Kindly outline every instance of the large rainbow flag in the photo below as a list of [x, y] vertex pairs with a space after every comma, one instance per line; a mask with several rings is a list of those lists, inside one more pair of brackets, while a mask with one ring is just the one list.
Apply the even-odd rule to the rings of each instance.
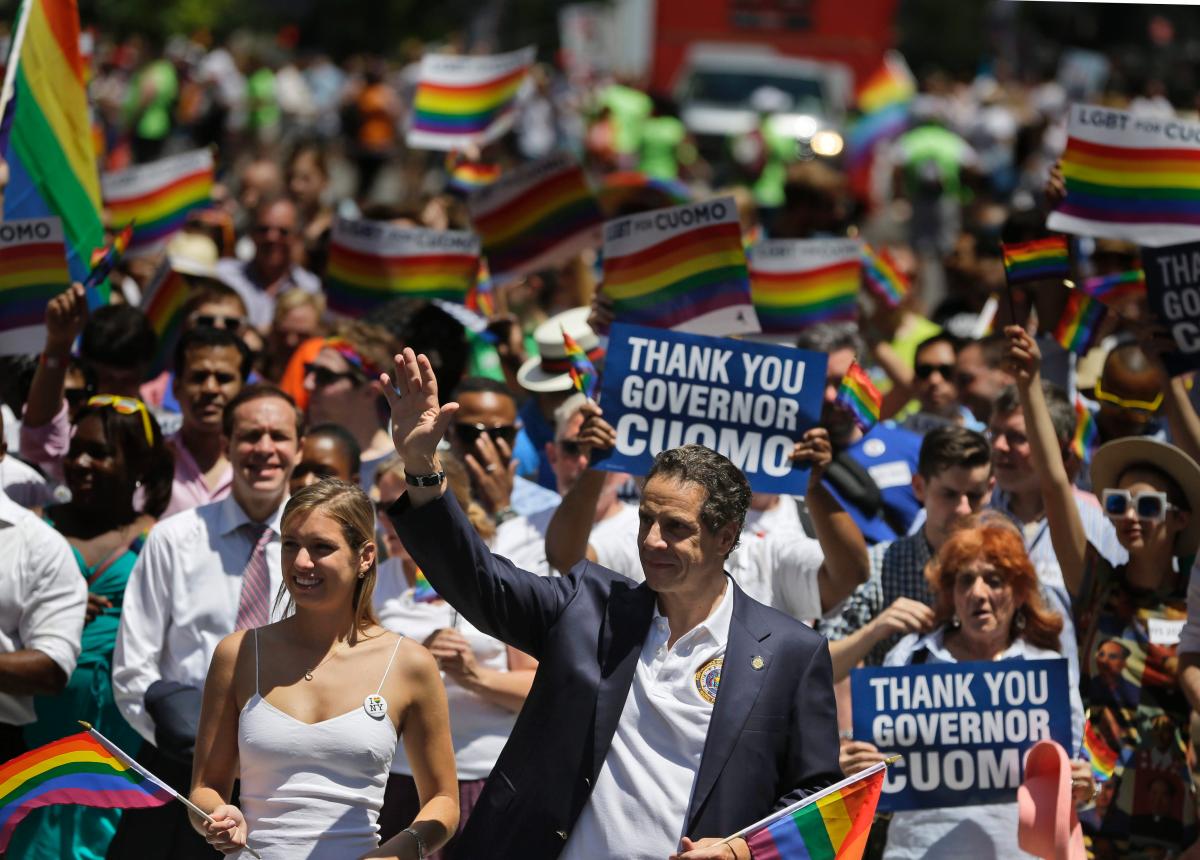
[[796, 334], [807, 326], [822, 322], [854, 319], [857, 312], [857, 298], [861, 283], [862, 245], [856, 239], [809, 239], [805, 240], [765, 240], [754, 245], [748, 253], [753, 303], [764, 333], [784, 335]]
[[612, 298], [616, 321], [699, 334], [719, 336], [760, 332], [751, 299], [749, 279], [735, 202], [731, 196], [638, 214], [605, 223], [604, 292]]
[[54, 217], [61, 218], [71, 279], [81, 281], [87, 276], [92, 251], [103, 244], [100, 188], [85, 88], [85, 67], [79, 51], [79, 19], [75, 0], [24, 0], [17, 21], [1, 99], [6, 105], [0, 127], [0, 148], [9, 167], [10, 179], [4, 194], [4, 221]]
[[17, 825], [34, 809], [55, 804], [69, 804], [106, 808], [144, 808], [160, 806], [175, 798], [174, 792], [102, 738], [96, 731], [89, 729], [30, 751], [0, 766], [0, 852], [4, 851]]
[[183, 227], [190, 211], [209, 204], [214, 180], [214, 165], [211, 152], [205, 148], [177, 155], [117, 172], [104, 174], [101, 179], [102, 198], [111, 222], [117, 224], [134, 223], [134, 229], [127, 253], [152, 253], [160, 250], [171, 235]]
[[742, 833], [755, 860], [862, 860], [884, 779], [887, 764], [880, 762], [861, 772], [810, 796]]
[[421, 61], [407, 136], [408, 146], [416, 148], [442, 150], [463, 149], [471, 145], [483, 145], [499, 138], [511, 128], [515, 112], [517, 94], [535, 57], [535, 47], [528, 47], [511, 53], [484, 56], [425, 54]]
[[524, 165], [504, 174], [495, 182], [471, 195], [468, 208], [474, 228], [479, 235], [492, 277], [500, 281], [562, 262], [585, 248], [597, 247], [601, 244], [603, 218], [595, 195], [579, 165], [568, 154], [556, 154], [542, 160]]
[[898, 52], [890, 51], [882, 59], [880, 65], [862, 84], [856, 92], [856, 105], [859, 115], [848, 130], [846, 145], [847, 168], [852, 173], [860, 173], [867, 169], [878, 146], [898, 136], [908, 127], [911, 103], [916, 93], [916, 81], [903, 57]]
[[66, 257], [62, 224], [58, 218], [48, 218], [0, 222], [0, 354], [24, 354], [40, 352], [44, 347], [46, 335], [44, 320], [47, 303], [71, 284]]
[[1009, 285], [1016, 285], [1048, 279], [1064, 279], [1070, 274], [1070, 260], [1068, 247], [1065, 237], [1048, 237], [1027, 242], [1002, 244], [1002, 256]]
[[324, 288], [330, 310], [343, 315], [358, 317], [389, 301], [400, 297], [447, 300], [462, 303], [475, 282], [479, 268], [479, 239], [473, 234], [461, 231], [439, 231], [417, 228], [401, 228], [382, 222], [338, 218], [333, 226]]
[[1134, 241], [1146, 246], [1163, 246], [1200, 239], [1200, 123], [1173, 119], [1149, 119], [1106, 107], [1072, 104], [1068, 122], [1068, 142], [1061, 161], [1067, 196], [1048, 217], [1047, 226], [1051, 230]]
[[1075, 290], [1069, 290], [1068, 300], [1054, 332], [1055, 339], [1064, 349], [1081, 356], [1086, 354], [1091, 348], [1097, 336], [1100, 324], [1107, 310], [1103, 303]]
[[187, 279], [173, 268], [171, 258], [167, 257], [160, 264], [142, 297], [141, 308], [151, 324], [157, 336], [156, 354], [152, 363], [151, 373], [157, 373], [169, 367], [185, 321], [183, 313], [190, 289]]

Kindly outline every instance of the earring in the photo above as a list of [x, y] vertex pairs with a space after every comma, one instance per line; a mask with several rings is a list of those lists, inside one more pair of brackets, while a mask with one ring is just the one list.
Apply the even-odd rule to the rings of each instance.
[[365, 579], [365, 575], [366, 573], [367, 572], [363, 571], [358, 574], [357, 579], [361, 580]]
[[1014, 621], [1015, 629], [1019, 632], [1024, 630], [1026, 623], [1026, 617], [1024, 608], [1022, 608], [1017, 611]]
[[952, 617], [950, 624], [953, 629], [957, 629], [961, 627], [961, 622], [956, 613]]

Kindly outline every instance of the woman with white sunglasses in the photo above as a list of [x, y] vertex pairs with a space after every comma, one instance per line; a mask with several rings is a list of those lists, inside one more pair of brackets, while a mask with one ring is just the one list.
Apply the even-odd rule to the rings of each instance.
[[1128, 563], [1114, 568], [1087, 542], [1041, 387], [1039, 347], [1022, 328], [1009, 326], [1008, 363], [1017, 380], [1035, 466], [1040, 476], [1052, 543], [1073, 602], [1085, 699], [1084, 753], [1098, 778], [1106, 779], [1105, 802], [1080, 815], [1095, 857], [1143, 858], [1200, 854], [1195, 842], [1197, 833], [1196, 796], [1188, 768], [1189, 706], [1179, 682], [1179, 641], [1185, 618], [1189, 565], [1200, 541], [1200, 465], [1177, 447], [1144, 437], [1126, 437], [1107, 442], [1094, 453], [1091, 466], [1092, 486], [1129, 556]]

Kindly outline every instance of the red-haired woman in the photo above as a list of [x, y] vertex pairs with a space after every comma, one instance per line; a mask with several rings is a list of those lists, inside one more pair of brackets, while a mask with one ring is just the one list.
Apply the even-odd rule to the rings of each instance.
[[[887, 654], [884, 665], [895, 666], [979, 661], [1060, 659], [1059, 636], [1064, 622], [1058, 614], [1047, 609], [1042, 600], [1036, 572], [1015, 529], [1006, 525], [990, 524], [964, 527], [951, 536], [925, 571], [934, 597], [935, 628], [929, 633], [910, 633]], [[884, 857], [888, 860], [903, 858], [1026, 857], [1017, 846], [1017, 809], [1015, 793], [1011, 803], [899, 812], [892, 818]], [[855, 741], [842, 747], [842, 767], [850, 775], [885, 757], [866, 741]], [[1075, 801], [1090, 800], [1094, 789], [1089, 766], [1079, 761], [1072, 771]], [[1083, 715], [1078, 693], [1071, 690], [1073, 746], [1078, 747]]]

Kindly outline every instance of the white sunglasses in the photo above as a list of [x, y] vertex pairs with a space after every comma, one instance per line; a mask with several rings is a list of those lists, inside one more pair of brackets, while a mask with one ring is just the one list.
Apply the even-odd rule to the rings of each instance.
[[1124, 518], [1132, 506], [1137, 519], [1155, 522], [1165, 521], [1167, 511], [1177, 508], [1168, 502], [1167, 493], [1155, 491], [1147, 491], [1136, 493], [1119, 489], [1105, 489], [1102, 494], [1102, 505], [1106, 516], [1115, 519]]

